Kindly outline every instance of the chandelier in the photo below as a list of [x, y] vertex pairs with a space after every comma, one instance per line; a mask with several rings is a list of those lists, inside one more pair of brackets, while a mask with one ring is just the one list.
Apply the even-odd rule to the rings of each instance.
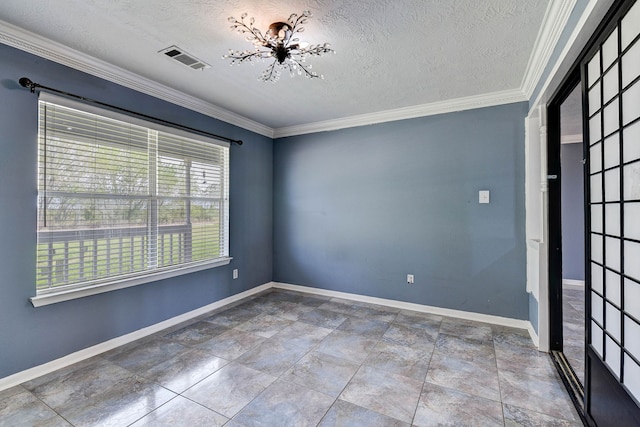
[[302, 41], [296, 36], [305, 31], [303, 26], [312, 15], [310, 11], [303, 11], [301, 15], [291, 14], [286, 22], [278, 22], [272, 23], [264, 34], [254, 26], [255, 20], [252, 16], [248, 22], [244, 22], [248, 13], [243, 13], [240, 20], [230, 17], [231, 29], [236, 30], [240, 33], [246, 35], [246, 40], [254, 44], [255, 48], [251, 50], [238, 51], [230, 49], [223, 59], [231, 59], [231, 65], [240, 64], [246, 62], [254, 62], [274, 58], [273, 62], [261, 75], [258, 79], [267, 82], [276, 82], [280, 77], [282, 70], [289, 71], [291, 76], [302, 75], [308, 78], [325, 78], [312, 70], [312, 65], [306, 63], [307, 56], [319, 56], [325, 53], [335, 53], [328, 43], [313, 45]]

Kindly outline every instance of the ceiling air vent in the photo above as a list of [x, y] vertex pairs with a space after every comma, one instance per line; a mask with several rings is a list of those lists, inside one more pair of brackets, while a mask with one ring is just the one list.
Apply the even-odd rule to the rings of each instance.
[[160, 51], [159, 52], [179, 62], [180, 63], [193, 69], [200, 70], [207, 68], [210, 68], [210, 65], [194, 57], [193, 55], [189, 54], [182, 49], [174, 45]]

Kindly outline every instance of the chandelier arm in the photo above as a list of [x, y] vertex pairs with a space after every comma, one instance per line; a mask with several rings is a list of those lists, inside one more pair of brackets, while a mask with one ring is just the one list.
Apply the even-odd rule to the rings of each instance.
[[289, 58], [291, 62], [294, 62], [306, 75], [306, 77], [312, 78], [316, 78], [320, 77], [317, 73], [310, 71], [308, 68], [295, 58], [291, 57], [292, 58]]
[[277, 76], [277, 73], [275, 69], [278, 60], [274, 60], [270, 66], [264, 71], [261, 77], [262, 80], [266, 82], [269, 81], [275, 81]]
[[236, 30], [242, 34], [249, 33], [253, 36], [253, 40], [257, 40], [260, 44], [265, 45], [269, 45], [269, 41], [267, 39], [257, 28], [248, 26], [244, 21], [244, 17], [242, 17], [240, 21], [234, 18], [232, 22], [231, 28]]
[[239, 63], [250, 61], [256, 58], [260, 58], [264, 59], [271, 56], [271, 52], [263, 51], [246, 52], [240, 51], [234, 51], [224, 56], [231, 59], [235, 60]]
[[[292, 28], [292, 35], [304, 31], [304, 27], [300, 27], [300, 29], [298, 29], [299, 25], [300, 25], [307, 22], [307, 18], [310, 17], [304, 13], [302, 15], [298, 16], [295, 22], [293, 23]], [[304, 20], [306, 22], [301, 22]], [[302, 31], [299, 30], [301, 29]]]
[[329, 53], [333, 52], [333, 48], [332, 50], [326, 43], [323, 45], [310, 46], [310, 47], [305, 49], [300, 53], [307, 54], [317, 56], [319, 56], [325, 53]]

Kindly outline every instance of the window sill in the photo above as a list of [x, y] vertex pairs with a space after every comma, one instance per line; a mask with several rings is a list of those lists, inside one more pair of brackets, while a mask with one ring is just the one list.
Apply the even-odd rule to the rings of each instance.
[[165, 271], [152, 272], [143, 276], [123, 279], [80, 288], [55, 291], [51, 291], [29, 298], [34, 307], [38, 307], [98, 294], [148, 283], [216, 267], [227, 265], [232, 261], [233, 257], [227, 257], [208, 262]]

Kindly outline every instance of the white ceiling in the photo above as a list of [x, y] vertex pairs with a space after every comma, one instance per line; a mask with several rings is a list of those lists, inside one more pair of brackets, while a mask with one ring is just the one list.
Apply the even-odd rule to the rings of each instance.
[[[530, 77], [540, 40], [536, 41], [552, 18], [553, 3], [574, 3], [557, 0], [504, 0], [287, 0], [252, 1], [248, 0], [1, 0], [0, 8], [0, 30], [14, 26], [31, 34], [44, 37], [89, 57], [104, 61], [129, 72], [127, 79], [138, 76], [189, 96], [220, 111], [226, 110], [276, 131], [302, 125], [441, 103], [446, 101], [499, 93], [526, 100], [526, 80]], [[325, 76], [324, 80], [285, 75], [275, 84], [256, 80], [267, 64], [229, 66], [229, 61], [221, 59], [228, 49], [246, 49], [252, 47], [241, 35], [230, 30], [227, 18], [232, 15], [239, 18], [243, 11], [256, 18], [256, 26], [264, 30], [272, 22], [286, 19], [292, 13], [308, 9], [314, 15], [305, 27], [304, 37], [312, 44], [329, 42], [337, 53], [309, 59], [314, 71]], [[209, 69], [197, 71], [178, 64], [157, 52], [174, 44], [211, 65]]]

